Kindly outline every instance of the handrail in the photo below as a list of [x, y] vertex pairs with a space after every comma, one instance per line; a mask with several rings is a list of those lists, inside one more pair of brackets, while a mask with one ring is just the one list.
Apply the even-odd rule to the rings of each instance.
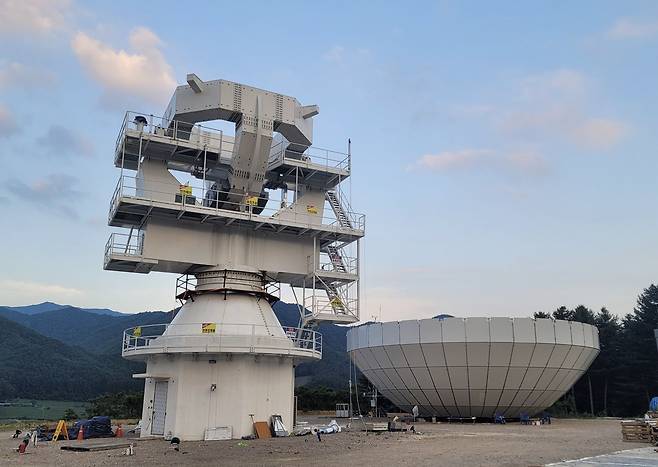
[[[115, 154], [117, 154], [128, 131], [138, 132], [142, 135], [153, 135], [170, 138], [171, 140], [188, 143], [192, 142], [200, 147], [205, 146], [217, 151], [220, 156], [231, 157], [234, 138], [225, 134], [222, 130], [207, 126], [178, 120], [167, 121], [164, 117], [132, 111], [126, 111], [115, 144]], [[350, 172], [349, 154], [315, 146], [310, 146], [302, 153], [285, 150], [283, 140], [271, 147], [267, 164], [271, 164], [283, 158], [321, 165], [326, 167], [336, 168]], [[146, 118], [146, 122], [142, 124], [135, 122], [136, 117]]]
[[339, 151], [323, 148], [316, 146], [310, 146], [302, 153], [290, 150], [286, 150], [284, 146], [285, 141], [280, 141], [271, 147], [268, 162], [270, 166], [284, 159], [299, 161], [297, 163], [304, 163], [308, 166], [311, 164], [317, 164], [329, 168], [336, 168], [349, 172], [349, 155]]
[[334, 263], [329, 259], [325, 258], [326, 253], [320, 252], [320, 257], [316, 266], [318, 271], [329, 272], [345, 273], [350, 274], [355, 274], [357, 270], [358, 265], [357, 258], [353, 257], [342, 256], [344, 271], [337, 270]]
[[111, 233], [106, 244], [105, 251], [105, 255], [106, 259], [110, 255], [139, 256], [143, 255], [143, 244], [144, 234], [140, 230], [131, 235], [117, 232]]
[[[322, 226], [335, 226], [342, 229], [332, 209], [324, 209], [323, 205], [321, 216], [318, 207], [307, 206], [307, 213], [300, 213], [292, 211], [289, 206], [285, 208], [273, 208], [266, 205], [259, 214], [254, 213], [260, 201], [268, 201], [270, 205], [277, 205], [277, 200], [254, 196], [241, 203], [230, 201], [223, 201], [230, 193], [225, 191], [208, 189], [187, 184], [181, 184], [179, 188], [183, 188], [187, 191], [182, 195], [182, 191], [172, 187], [171, 183], [152, 181], [147, 182], [151, 187], [155, 185], [157, 189], [138, 188], [138, 176], [121, 175], [111, 202], [109, 217], [111, 218], [120, 197], [127, 197], [162, 202], [174, 205], [178, 209], [187, 205], [214, 211], [215, 212], [229, 212], [233, 214], [242, 214], [250, 218], [262, 219], [266, 223], [270, 218], [284, 217], [305, 226], [317, 224], [312, 220], [319, 215]], [[365, 215], [360, 213], [345, 211], [352, 222], [352, 229], [365, 230]], [[332, 214], [327, 217], [325, 213]]]
[[[283, 327], [285, 336], [274, 335], [267, 326], [241, 323], [192, 323], [170, 324], [164, 323], [131, 327], [123, 331], [122, 353], [141, 350], [159, 348], [156, 343], [157, 339], [163, 348], [171, 349], [176, 347], [176, 340], [180, 338], [201, 337], [210, 341], [209, 346], [222, 346], [223, 341], [230, 340], [226, 345], [232, 347], [236, 345], [235, 338], [246, 338], [242, 346], [247, 349], [256, 347], [277, 350], [291, 350], [295, 349], [308, 350], [321, 356], [322, 350], [322, 335], [318, 332], [307, 328]], [[268, 347], [265, 345], [267, 341], [282, 344]], [[170, 334], [163, 334], [169, 329], [174, 329], [178, 332]]]

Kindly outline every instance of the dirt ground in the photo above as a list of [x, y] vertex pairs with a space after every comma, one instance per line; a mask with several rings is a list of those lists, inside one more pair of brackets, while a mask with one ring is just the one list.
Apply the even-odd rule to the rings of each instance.
[[[135, 440], [134, 456], [128, 457], [119, 450], [88, 452], [72, 452], [60, 450], [61, 444], [42, 443], [36, 447], [29, 446], [27, 454], [20, 456], [15, 451], [18, 441], [10, 438], [11, 432], [0, 433], [0, 465], [52, 466], [57, 465], [86, 466], [109, 465], [151, 466], [170, 465], [246, 465], [250, 466], [271, 465], [346, 465], [357, 464], [365, 466], [396, 465], [435, 466], [532, 466], [647, 446], [643, 444], [622, 442], [619, 421], [606, 419], [582, 420], [554, 420], [552, 425], [524, 426], [514, 422], [506, 425], [474, 424], [421, 423], [416, 425], [418, 433], [365, 433], [357, 430], [361, 424], [354, 422], [351, 430], [323, 436], [321, 442], [312, 436], [243, 441], [183, 442], [180, 452], [175, 452], [165, 440]], [[108, 440], [94, 440], [106, 444]]]

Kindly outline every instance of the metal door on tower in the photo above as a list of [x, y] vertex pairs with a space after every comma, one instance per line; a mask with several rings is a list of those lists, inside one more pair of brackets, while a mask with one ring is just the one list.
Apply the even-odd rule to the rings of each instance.
[[168, 381], [156, 381], [155, 385], [153, 405], [152, 426], [151, 435], [164, 435], [168, 386]]

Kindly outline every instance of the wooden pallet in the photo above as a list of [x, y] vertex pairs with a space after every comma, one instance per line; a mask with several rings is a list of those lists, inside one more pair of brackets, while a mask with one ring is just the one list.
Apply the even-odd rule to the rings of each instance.
[[365, 425], [362, 431], [388, 431], [388, 423], [386, 422], [365, 422], [364, 425]]
[[622, 436], [622, 440], [630, 442], [652, 442], [652, 426], [642, 421], [621, 421]]

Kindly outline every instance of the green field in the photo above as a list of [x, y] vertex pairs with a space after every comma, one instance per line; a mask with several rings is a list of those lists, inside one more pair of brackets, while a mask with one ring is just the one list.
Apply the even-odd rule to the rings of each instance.
[[73, 401], [59, 401], [41, 400], [15, 399], [17, 400], [4, 401], [0, 402], [0, 422], [18, 420], [58, 420], [64, 418], [64, 412], [70, 408], [81, 418], [86, 417], [86, 409], [89, 405], [85, 402]]

